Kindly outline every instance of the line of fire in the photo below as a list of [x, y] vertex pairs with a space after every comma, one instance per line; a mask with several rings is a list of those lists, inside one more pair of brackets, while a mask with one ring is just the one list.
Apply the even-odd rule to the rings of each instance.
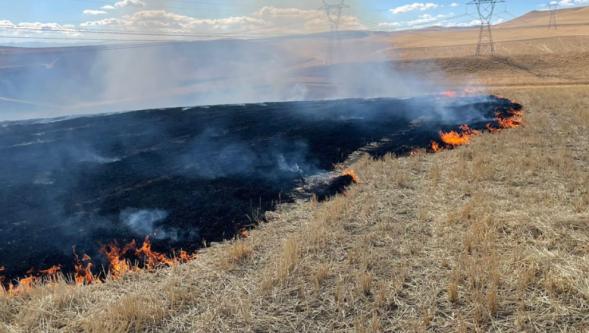
[[210, 243], [249, 235], [248, 230], [265, 221], [266, 214], [282, 204], [304, 199], [327, 200], [362, 180], [349, 166], [355, 157], [365, 155], [377, 159], [387, 155], [407, 156], [421, 152], [435, 153], [468, 144], [477, 136], [522, 126], [523, 106], [503, 97], [452, 92], [439, 95], [406, 99], [356, 99], [235, 105], [153, 110], [45, 121], [25, 121], [6, 123], [0, 130], [0, 177], [1, 215], [5, 220], [0, 235], [0, 289], [9, 294], [19, 294], [37, 284], [66, 280], [70, 284], [87, 285], [120, 278], [132, 272], [174, 266], [196, 259], [198, 250]]

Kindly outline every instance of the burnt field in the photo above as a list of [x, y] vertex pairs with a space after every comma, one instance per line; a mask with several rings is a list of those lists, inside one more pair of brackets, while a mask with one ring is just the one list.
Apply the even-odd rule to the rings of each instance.
[[[343, 189], [342, 179], [328, 174], [336, 164], [344, 162], [360, 149], [376, 158], [390, 153], [404, 155], [416, 148], [429, 148], [432, 141], [440, 139], [440, 132], [449, 132], [466, 123], [473, 129], [482, 129], [497, 121], [497, 116], [522, 107], [506, 99], [486, 96], [457, 98], [432, 97], [403, 100], [385, 99], [271, 103], [153, 110], [67, 119], [0, 123], [0, 232], [0, 267], [5, 266], [4, 274], [12, 278], [60, 264], [67, 273], [73, 270], [73, 246], [77, 253], [90, 255], [98, 266], [108, 263], [98, 249], [115, 240], [120, 244], [150, 236], [156, 250], [170, 253], [174, 249], [194, 250], [209, 242], [231, 238], [244, 227], [253, 225], [278, 204], [314, 193], [322, 199]], [[324, 182], [309, 184], [310, 180], [322, 175]]]

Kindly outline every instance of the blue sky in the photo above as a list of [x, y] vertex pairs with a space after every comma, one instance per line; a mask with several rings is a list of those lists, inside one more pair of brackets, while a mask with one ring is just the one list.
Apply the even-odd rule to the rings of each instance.
[[[82, 42], [86, 39], [96, 39], [98, 35], [79, 31], [80, 29], [118, 31], [151, 32], [171, 34], [208, 35], [212, 37], [219, 35], [270, 35], [317, 32], [328, 29], [320, 0], [127, 0], [22, 0], [14, 1], [2, 0], [0, 4], [0, 43], [29, 40], [33, 38], [60, 39]], [[450, 0], [412, 1], [398, 0], [346, 0], [349, 8], [345, 9], [341, 25], [343, 29], [398, 30], [420, 28], [433, 25], [450, 26], [463, 26], [477, 24], [474, 8], [465, 5], [466, 1]], [[543, 8], [549, 0], [542, 1], [530, 0], [522, 1], [508, 0], [503, 4], [498, 4], [495, 23], [511, 19], [528, 11]], [[562, 6], [589, 4], [589, 0], [559, 0]], [[146, 36], [106, 35], [100, 34], [101, 39], [147, 38]], [[340, 0], [327, 0], [331, 3], [336, 3]]]

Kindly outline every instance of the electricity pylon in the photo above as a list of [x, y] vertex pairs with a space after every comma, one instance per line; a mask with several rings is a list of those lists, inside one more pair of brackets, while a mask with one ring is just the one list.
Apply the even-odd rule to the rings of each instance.
[[492, 32], [492, 20], [495, 9], [497, 3], [506, 2], [503, 0], [474, 0], [468, 5], [474, 5], [476, 6], [480, 21], [480, 29], [479, 38], [475, 56], [490, 55], [495, 55], [495, 47]]
[[550, 12], [550, 19], [548, 28], [552, 30], [553, 28], [554, 30], [558, 29], [557, 18], [557, 14], [559, 7], [559, 3], [556, 1], [551, 1], [548, 6], [549, 6]]
[[327, 0], [323, 0], [324, 8], [330, 27], [330, 40], [328, 48], [328, 62], [330, 65], [333, 61], [334, 50], [339, 44], [339, 29], [341, 21], [343, 10], [350, 7], [345, 4], [345, 0], [340, 0], [339, 3], [333, 4], [329, 3]]

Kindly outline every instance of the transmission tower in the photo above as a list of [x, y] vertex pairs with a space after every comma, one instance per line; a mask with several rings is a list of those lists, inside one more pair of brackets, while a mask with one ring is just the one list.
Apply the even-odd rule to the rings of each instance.
[[479, 38], [476, 51], [476, 56], [488, 55], [495, 56], [495, 47], [492, 32], [492, 20], [496, 5], [499, 3], [506, 2], [503, 0], [474, 0], [467, 4], [476, 6], [480, 21], [480, 29]]
[[322, 0], [324, 5], [323, 8], [325, 11], [330, 27], [330, 40], [328, 48], [328, 62], [330, 65], [333, 61], [334, 50], [339, 44], [339, 29], [341, 21], [343, 10], [350, 7], [345, 4], [345, 0], [339, 0], [339, 3], [334, 4], [330, 3], [326, 0]]
[[557, 18], [557, 14], [559, 7], [559, 3], [556, 1], [551, 1], [549, 4], [550, 14], [549, 29], [554, 29], [554, 30], [558, 29]]

